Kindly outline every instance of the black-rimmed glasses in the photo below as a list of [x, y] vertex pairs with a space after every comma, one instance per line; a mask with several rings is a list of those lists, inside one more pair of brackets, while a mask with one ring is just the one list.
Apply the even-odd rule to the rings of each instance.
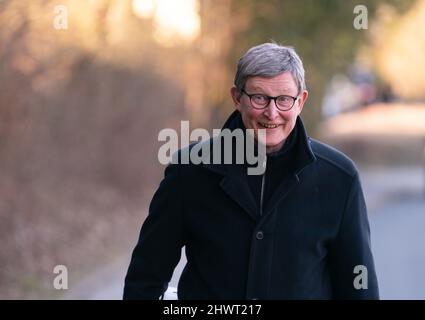
[[271, 100], [274, 100], [276, 107], [281, 111], [287, 111], [291, 109], [294, 105], [299, 96], [295, 97], [287, 95], [282, 95], [274, 97], [262, 94], [249, 94], [243, 89], [240, 91], [245, 94], [250, 98], [251, 106], [256, 109], [265, 109], [269, 105]]

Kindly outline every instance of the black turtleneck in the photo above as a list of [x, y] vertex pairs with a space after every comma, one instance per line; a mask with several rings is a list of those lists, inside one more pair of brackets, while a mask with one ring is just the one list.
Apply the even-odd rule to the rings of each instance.
[[[266, 170], [264, 175], [250, 175], [244, 174], [257, 206], [260, 215], [260, 210], [262, 182], [264, 176], [264, 181], [263, 208], [265, 208], [273, 195], [281, 184], [289, 177], [300, 169], [306, 163], [314, 160], [306, 148], [305, 143], [309, 143], [305, 141], [307, 137], [302, 124], [301, 119], [298, 118], [294, 128], [288, 137], [280, 150], [267, 154]], [[232, 130], [239, 128], [245, 132], [245, 127], [240, 113], [236, 110], [228, 119], [223, 127]], [[256, 148], [255, 156], [257, 156], [258, 149]], [[249, 165], [245, 162], [244, 167]]]
[[[263, 207], [264, 208], [274, 192], [277, 188], [294, 170], [296, 163], [296, 144], [298, 135], [297, 132], [297, 125], [296, 125], [280, 150], [267, 154], [267, 158], [264, 184]], [[260, 208], [262, 183], [263, 175], [247, 175], [248, 183], [253, 195], [258, 208]]]

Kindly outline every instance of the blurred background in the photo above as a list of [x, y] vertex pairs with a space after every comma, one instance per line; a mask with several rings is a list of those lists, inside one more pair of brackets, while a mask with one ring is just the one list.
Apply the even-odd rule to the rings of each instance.
[[[367, 18], [360, 21], [362, 28], [356, 28], [353, 20], [365, 11], [354, 11], [358, 1], [314, 0], [283, 1], [233, 0], [0, 0], [0, 299], [119, 299], [128, 262], [151, 198], [162, 177], [164, 168], [157, 160], [159, 130], [166, 128], [180, 129], [180, 120], [191, 120], [191, 128], [219, 128], [233, 109], [229, 93], [238, 59], [249, 47], [272, 40], [285, 45], [294, 46], [303, 59], [310, 96], [302, 116], [311, 136], [322, 140], [342, 150], [355, 160], [360, 170], [369, 211], [373, 245], [382, 299], [425, 299], [425, 124], [425, 0], [360, 1], [367, 10]], [[55, 265], [65, 265], [68, 269], [68, 290], [54, 290]]]

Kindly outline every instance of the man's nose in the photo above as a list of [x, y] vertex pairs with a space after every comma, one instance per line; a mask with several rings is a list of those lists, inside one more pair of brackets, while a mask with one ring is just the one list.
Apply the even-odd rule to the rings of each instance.
[[264, 113], [269, 119], [274, 119], [279, 115], [279, 111], [276, 105], [275, 100], [271, 99]]

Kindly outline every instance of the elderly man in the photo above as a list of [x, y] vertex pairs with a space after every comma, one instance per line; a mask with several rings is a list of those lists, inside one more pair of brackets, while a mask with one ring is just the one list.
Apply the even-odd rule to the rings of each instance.
[[300, 117], [301, 112], [308, 97], [301, 60], [293, 49], [272, 43], [266, 43], [249, 49], [239, 61], [231, 95], [236, 109], [224, 125], [225, 130], [253, 129], [256, 145], [266, 146], [265, 169], [261, 175], [249, 175], [245, 169], [249, 164], [204, 163], [170, 164], [165, 171], [165, 176], [153, 198], [129, 267], [125, 282], [124, 299], [157, 299], [162, 296], [180, 258], [181, 248], [185, 245], [187, 262], [178, 284], [178, 299], [378, 299], [378, 289], [370, 243], [370, 234], [367, 213], [358, 173], [352, 161], [339, 151], [308, 137]]

